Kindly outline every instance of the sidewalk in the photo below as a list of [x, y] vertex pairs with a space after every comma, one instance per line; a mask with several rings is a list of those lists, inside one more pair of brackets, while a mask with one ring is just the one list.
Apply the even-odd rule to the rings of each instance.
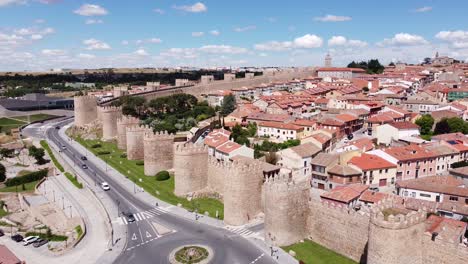
[[[133, 195], [139, 199], [151, 205], [158, 203], [158, 205], [170, 213], [190, 220], [199, 222], [218, 228], [224, 228], [226, 227], [223, 221], [214, 218], [203, 216], [195, 220], [195, 214], [187, 211], [186, 209], [167, 203], [141, 190], [141, 188], [137, 187], [137, 192]], [[86, 155], [86, 153], [90, 153], [86, 148], [66, 135], [65, 132], [69, 125], [59, 131], [59, 134], [62, 139], [70, 140], [74, 148], [82, 154], [87, 156], [88, 160], [90, 161], [102, 170], [105, 171], [107, 166], [107, 174], [111, 177], [130, 193], [134, 193], [134, 183], [128, 179], [122, 174], [106, 164], [103, 160], [94, 155]], [[299, 262], [280, 248], [275, 255], [279, 255], [279, 259], [280, 263], [287, 263], [296, 264]], [[266, 255], [270, 255], [271, 251], [268, 245], [266, 245], [264, 241], [256, 238], [247, 238], [248, 239], [264, 251]]]

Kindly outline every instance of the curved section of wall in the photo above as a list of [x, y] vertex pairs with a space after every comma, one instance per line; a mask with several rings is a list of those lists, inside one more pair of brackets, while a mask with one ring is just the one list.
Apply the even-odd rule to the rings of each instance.
[[144, 149], [143, 145], [144, 137], [145, 132], [151, 131], [149, 127], [145, 126], [134, 125], [126, 128], [126, 141], [127, 159], [130, 160], [143, 160], [144, 158]]
[[108, 106], [106, 107], [100, 107], [100, 110], [102, 119], [103, 129], [103, 133], [102, 140], [106, 141], [115, 139], [117, 135], [117, 121], [122, 115], [122, 111], [121, 107], [116, 107]]
[[125, 150], [127, 146], [126, 135], [126, 131], [127, 127], [139, 125], [140, 121], [139, 119], [131, 116], [123, 116], [117, 120], [117, 145], [119, 149]]
[[188, 144], [177, 145], [175, 149], [174, 157], [175, 189], [174, 193], [178, 196], [185, 196], [190, 193], [202, 190], [207, 186], [207, 175], [208, 153], [207, 147], [201, 146], [197, 146], [192, 143], [186, 143]]
[[154, 133], [151, 131], [145, 133], [143, 142], [144, 154], [144, 171], [145, 175], [149, 176], [153, 176], [160, 171], [164, 170], [168, 170], [173, 167], [174, 145], [174, 135], [169, 134], [166, 132], [158, 132]]
[[74, 121], [74, 125], [78, 127], [82, 127], [89, 124], [97, 119], [97, 102], [96, 97], [92, 96], [74, 96], [74, 114], [75, 118]]

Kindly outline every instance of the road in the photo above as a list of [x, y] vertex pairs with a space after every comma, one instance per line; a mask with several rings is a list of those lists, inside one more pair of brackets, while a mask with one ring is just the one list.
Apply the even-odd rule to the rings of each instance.
[[[91, 178], [95, 178], [97, 182], [107, 181], [112, 189], [106, 192], [109, 197], [118, 204], [121, 212], [136, 214], [138, 221], [127, 223], [120, 218], [116, 219], [126, 225], [127, 243], [119, 256], [114, 263], [169, 263], [168, 257], [171, 251], [180, 246], [191, 244], [199, 244], [211, 247], [215, 253], [211, 263], [275, 263], [277, 262], [248, 240], [221, 228], [216, 228], [196, 221], [192, 221], [167, 212], [160, 208], [140, 200], [121, 186], [117, 182], [89, 160], [83, 161], [79, 158], [84, 154], [78, 152], [70, 142], [62, 138], [58, 129], [52, 127], [45, 130], [47, 139], [60, 146], [66, 146], [62, 153], [78, 164], [86, 163], [89, 168], [83, 171]], [[163, 235], [161, 225], [173, 231]], [[72, 121], [67, 120], [56, 124], [62, 127]]]

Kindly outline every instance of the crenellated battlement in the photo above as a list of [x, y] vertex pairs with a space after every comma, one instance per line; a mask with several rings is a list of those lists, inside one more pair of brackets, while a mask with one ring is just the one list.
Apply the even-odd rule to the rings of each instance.
[[263, 167], [261, 163], [257, 160], [252, 161], [254, 162], [248, 163], [244, 162], [240, 160], [238, 161], [234, 161], [226, 165], [235, 173], [244, 173], [242, 174], [250, 173], [255, 174], [253, 173], [258, 173], [263, 171]]
[[405, 229], [425, 221], [427, 217], [427, 210], [424, 208], [417, 211], [412, 211], [406, 214], [391, 214], [391, 209], [395, 208], [393, 199], [384, 199], [375, 205], [371, 210], [371, 222], [377, 226], [384, 228], [391, 229]]
[[118, 118], [117, 120], [117, 124], [120, 125], [138, 124], [140, 123], [140, 119], [132, 116], [126, 115], [123, 116]]
[[149, 131], [145, 132], [144, 136], [144, 140], [147, 141], [165, 141], [174, 140], [175, 136], [174, 134], [171, 134], [166, 131], [158, 131], [154, 132], [150, 129]]
[[122, 110], [122, 107], [118, 106], [119, 107], [115, 106], [100, 106], [99, 109], [100, 112], [101, 110], [101, 113], [119, 112], [123, 111]]
[[95, 96], [89, 95], [84, 95], [82, 96], [75, 96], [74, 99], [74, 103], [75, 105], [80, 104], [78, 105], [85, 104], [89, 104], [89, 103], [93, 104], [97, 104], [97, 100]]
[[183, 155], [202, 154], [206, 154], [207, 156], [208, 150], [207, 146], [203, 145], [198, 145], [191, 143], [184, 143], [186, 144], [182, 144], [176, 145], [175, 150], [175, 154], [179, 155]]
[[151, 127], [150, 127], [147, 125], [131, 124], [126, 127], [126, 132], [129, 133], [146, 133], [147, 131], [151, 132]]

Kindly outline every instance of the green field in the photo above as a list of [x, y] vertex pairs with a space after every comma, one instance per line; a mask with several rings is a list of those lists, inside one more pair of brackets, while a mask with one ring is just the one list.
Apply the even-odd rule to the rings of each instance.
[[[99, 155], [99, 157], [139, 186], [141, 186], [145, 191], [158, 198], [173, 205], [182, 204], [182, 206], [192, 212], [196, 208], [199, 213], [209, 212], [210, 216], [215, 217], [217, 210], [221, 220], [224, 216], [223, 204], [218, 200], [209, 198], [198, 198], [191, 201], [174, 195], [174, 177], [172, 177], [168, 180], [164, 181], [156, 181], [155, 177], [148, 177], [144, 175], [144, 166], [137, 165], [138, 161], [130, 161], [120, 156], [125, 153], [125, 152], [118, 149], [115, 143], [105, 142], [98, 140], [84, 140], [80, 138], [76, 138], [77, 141], [84, 146], [95, 155], [99, 152], [110, 152], [110, 154]], [[101, 144], [101, 148], [92, 148], [90, 147], [95, 144]]]
[[324, 247], [316, 243], [309, 240], [305, 240], [304, 243], [299, 243], [289, 246], [282, 248], [287, 252], [292, 249], [296, 254], [295, 258], [302, 261], [307, 264], [333, 264], [337, 263], [342, 264], [356, 264], [358, 263], [346, 257]]
[[25, 190], [23, 190], [22, 185], [6, 187], [2, 188], [0, 188], [0, 192], [17, 192], [15, 191], [22, 192], [27, 192], [32, 191], [36, 188], [35, 187], [39, 181], [35, 181], [28, 183], [24, 184], [25, 186]]
[[[28, 123], [28, 116], [16, 116], [14, 117], [9, 117], [11, 118], [4, 117], [0, 118], [0, 132], [4, 132], [6, 133], [10, 132], [11, 129], [17, 128]], [[55, 117], [54, 115], [42, 114], [36, 114], [34, 115], [30, 115], [29, 117], [31, 122], [43, 120], [53, 117]]]
[[[44, 120], [49, 118], [56, 117], [55, 115], [43, 114], [34, 114], [29, 116], [29, 121], [32, 122]], [[20, 116], [10, 117], [13, 119], [20, 120], [26, 122], [28, 122], [28, 117], [27, 115], [25, 116]]]

